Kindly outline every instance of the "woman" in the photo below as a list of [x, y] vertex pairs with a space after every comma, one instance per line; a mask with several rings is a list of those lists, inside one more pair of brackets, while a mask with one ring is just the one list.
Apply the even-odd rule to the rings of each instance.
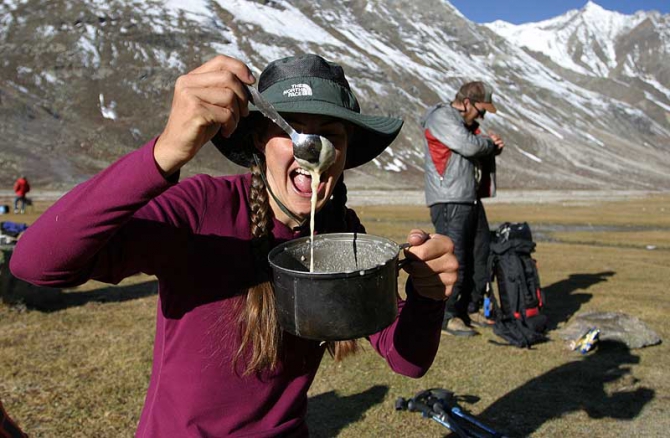
[[[310, 179], [299, 170], [293, 156], [291, 140], [283, 131], [248, 107], [246, 86], [256, 82], [246, 65], [236, 59], [219, 56], [177, 80], [169, 121], [161, 135], [71, 191], [40, 217], [22, 238], [13, 255], [10, 266], [15, 276], [37, 284], [62, 287], [80, 284], [91, 278], [113, 283], [140, 271], [157, 276], [160, 284], [152, 376], [136, 436], [307, 436], [305, 418], [308, 389], [326, 349], [338, 359], [355, 350], [355, 341], [322, 344], [282, 333], [276, 322], [272, 289], [268, 279], [267, 254], [271, 247], [310, 232], [303, 224], [310, 214]], [[341, 176], [344, 170], [372, 160], [395, 138], [403, 123], [396, 119], [362, 115], [341, 68], [313, 54], [274, 61], [262, 73], [258, 88], [300, 132], [324, 135], [336, 146], [336, 162], [322, 175], [318, 190], [318, 232], [364, 231], [354, 212], [345, 208], [346, 192]], [[368, 338], [394, 371], [418, 378], [430, 367], [438, 346], [444, 302], [455, 280], [456, 264], [449, 239], [412, 230], [407, 256], [417, 260], [406, 267], [410, 276], [407, 302], [400, 302], [399, 317], [390, 327]], [[251, 174], [222, 177], [198, 176], [177, 183], [179, 171], [210, 139], [231, 161], [251, 167]]]

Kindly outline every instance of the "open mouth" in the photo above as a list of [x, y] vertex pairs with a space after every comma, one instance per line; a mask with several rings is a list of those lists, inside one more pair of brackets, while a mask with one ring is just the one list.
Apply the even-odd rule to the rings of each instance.
[[[312, 178], [309, 172], [299, 167], [290, 172], [290, 178], [297, 193], [304, 196], [311, 196], [312, 192]], [[323, 180], [325, 175], [321, 173], [321, 180], [318, 186], [317, 193], [320, 192], [324, 185], [325, 185]]]

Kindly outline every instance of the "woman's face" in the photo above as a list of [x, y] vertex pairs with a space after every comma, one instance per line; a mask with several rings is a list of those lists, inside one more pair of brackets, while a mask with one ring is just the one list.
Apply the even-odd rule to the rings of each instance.
[[[264, 153], [266, 161], [266, 175], [268, 183], [276, 197], [294, 214], [302, 218], [309, 217], [311, 210], [311, 176], [298, 165], [293, 156], [293, 145], [289, 136], [274, 123], [268, 123], [265, 138], [261, 135], [257, 137], [257, 148]], [[343, 172], [345, 164], [348, 140], [351, 131], [343, 121], [332, 117], [302, 114], [282, 114], [288, 123], [299, 133], [321, 135], [331, 141], [335, 148], [335, 162], [321, 174], [320, 181], [317, 191], [317, 199], [316, 210], [320, 210], [331, 196], [337, 181]], [[287, 226], [293, 227], [298, 225], [286, 215], [270, 196], [270, 203], [276, 217]]]

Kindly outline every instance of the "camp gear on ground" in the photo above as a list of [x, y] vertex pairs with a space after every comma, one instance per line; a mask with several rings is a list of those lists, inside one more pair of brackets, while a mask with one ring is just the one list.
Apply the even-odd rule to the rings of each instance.
[[574, 341], [578, 339], [591, 328], [596, 327], [600, 330], [599, 337], [599, 341], [614, 341], [624, 343], [629, 349], [635, 349], [660, 344], [662, 341], [661, 337], [646, 323], [635, 316], [619, 312], [582, 311], [571, 317], [567, 324], [557, 332], [558, 336], [567, 341]]
[[600, 330], [594, 327], [590, 329], [582, 336], [578, 339], [569, 343], [570, 349], [574, 351], [578, 351], [583, 354], [585, 354], [594, 349], [599, 339]]
[[536, 249], [528, 223], [506, 223], [501, 225], [497, 230], [490, 246], [489, 271], [497, 284], [498, 296], [494, 332], [512, 344], [521, 347], [529, 347], [534, 344], [546, 340], [547, 318], [542, 312], [545, 302], [544, 293], [541, 288], [536, 263], [531, 254]]
[[18, 237], [20, 233], [24, 232], [28, 227], [28, 225], [24, 223], [18, 223], [10, 221], [4, 221], [0, 223], [0, 234], [12, 237]]
[[464, 412], [457, 404], [457, 398], [453, 392], [443, 389], [436, 388], [419, 392], [413, 397], [408, 400], [401, 397], [396, 400], [395, 408], [399, 411], [404, 410], [408, 410], [411, 412], [421, 412], [423, 417], [431, 419], [447, 428], [461, 438], [506, 438], [503, 434], [497, 431]]

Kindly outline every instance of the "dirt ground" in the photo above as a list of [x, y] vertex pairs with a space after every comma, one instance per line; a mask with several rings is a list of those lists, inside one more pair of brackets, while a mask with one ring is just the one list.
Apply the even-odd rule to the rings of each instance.
[[[509, 346], [489, 330], [480, 330], [480, 335], [467, 340], [444, 335], [432, 369], [420, 380], [394, 375], [368, 345], [362, 353], [339, 364], [325, 358], [309, 394], [308, 424], [313, 437], [440, 437], [448, 435], [448, 429], [415, 413], [394, 410], [397, 397], [409, 398], [421, 390], [438, 387], [453, 391], [462, 410], [511, 437], [606, 437], [619, 436], [666, 437], [670, 428], [670, 357], [667, 344], [632, 350], [619, 343], [605, 342], [586, 356], [569, 350], [557, 334], [578, 313], [588, 311], [616, 311], [639, 317], [665, 341], [670, 335], [667, 314], [670, 304], [666, 284], [670, 273], [670, 195], [646, 194], [600, 200], [592, 196], [549, 202], [486, 203], [491, 226], [506, 221], [528, 221], [537, 232], [537, 257], [551, 325], [548, 342], [524, 350]], [[18, 283], [16, 302], [0, 305], [0, 398], [11, 416], [33, 437], [116, 437], [133, 435], [143, 403], [150, 372], [156, 305], [156, 280], [149, 276], [134, 276], [115, 287], [94, 282], [72, 289], [44, 289]], [[402, 242], [411, 227], [431, 228], [427, 210], [422, 204], [381, 206], [351, 200], [369, 232]], [[2, 215], [0, 219], [32, 223], [50, 201], [38, 201], [26, 215]]]

